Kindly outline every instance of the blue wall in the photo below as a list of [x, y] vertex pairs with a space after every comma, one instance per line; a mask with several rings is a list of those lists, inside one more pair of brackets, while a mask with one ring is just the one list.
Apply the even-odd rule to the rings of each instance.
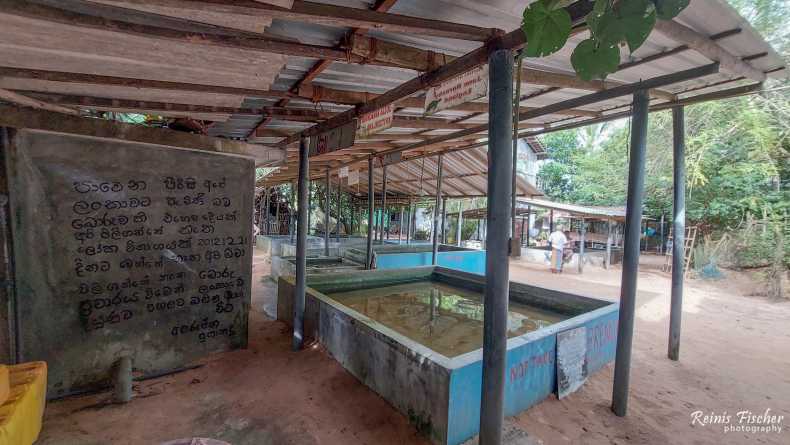
[[[505, 394], [505, 416], [513, 416], [540, 402], [556, 390], [556, 333], [511, 349], [507, 351]], [[479, 425], [482, 381], [482, 361], [478, 361], [452, 371], [451, 377], [449, 399], [447, 443], [451, 445], [461, 444], [479, 432]], [[591, 375], [606, 364], [614, 360], [618, 318], [619, 311], [613, 311], [591, 320], [584, 324], [587, 329], [587, 351], [588, 375]]]
[[[437, 259], [438, 265], [444, 267], [482, 275], [485, 275], [485, 264], [486, 258], [485, 251], [453, 251], [439, 252]], [[394, 269], [415, 267], [431, 265], [432, 257], [432, 252], [416, 252], [412, 253], [376, 253], [376, 269]]]

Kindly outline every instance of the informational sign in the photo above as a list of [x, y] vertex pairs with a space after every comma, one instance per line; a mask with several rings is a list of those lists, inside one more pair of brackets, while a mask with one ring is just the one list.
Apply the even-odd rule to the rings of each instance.
[[359, 182], [359, 172], [358, 170], [348, 171], [348, 184], [349, 186], [358, 184]]
[[340, 178], [344, 178], [348, 177], [349, 173], [349, 169], [346, 165], [346, 167], [341, 167], [339, 171], [339, 176]]
[[394, 113], [394, 104], [390, 104], [381, 108], [368, 113], [362, 114], [359, 118], [359, 127], [357, 133], [359, 137], [366, 137], [387, 129], [392, 126]]
[[561, 399], [574, 392], [586, 381], [588, 373], [586, 358], [586, 329], [583, 325], [582, 327], [577, 328], [557, 333], [557, 369], [558, 397]]
[[357, 121], [353, 120], [346, 124], [317, 135], [310, 138], [310, 142], [308, 156], [311, 157], [347, 148], [355, 144]]
[[111, 380], [113, 366], [121, 356], [130, 356], [133, 368], [145, 375], [178, 368], [209, 353], [243, 347], [247, 345], [247, 325], [250, 302], [254, 161], [248, 158], [111, 139], [26, 130], [16, 131], [7, 152], [16, 277], [15, 284], [20, 320], [18, 333], [21, 361], [45, 360], [48, 364], [48, 397], [59, 397], [85, 390], [98, 389]]
[[386, 154], [380, 158], [382, 166], [387, 165], [394, 164], [402, 161], [402, 152], [393, 152], [395, 153], [390, 153]]
[[487, 65], [477, 67], [437, 86], [429, 88], [426, 93], [424, 114], [429, 115], [479, 98], [484, 97], [488, 94], [488, 70]]

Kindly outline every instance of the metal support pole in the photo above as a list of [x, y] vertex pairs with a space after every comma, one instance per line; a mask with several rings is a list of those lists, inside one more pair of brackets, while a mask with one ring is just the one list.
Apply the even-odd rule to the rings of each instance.
[[525, 232], [525, 227], [527, 224], [525, 221], [525, 219], [522, 215], [521, 220], [521, 228], [520, 239], [523, 244]]
[[370, 269], [373, 256], [373, 244], [374, 214], [375, 210], [374, 201], [374, 183], [373, 172], [374, 162], [373, 157], [369, 157], [368, 160], [368, 230], [367, 232], [366, 269]]
[[550, 233], [553, 233], [554, 231], [554, 212], [552, 208], [550, 211], [550, 225], [549, 229]]
[[[387, 166], [383, 164], [382, 169], [382, 202], [380, 224], [380, 240], [383, 244], [385, 237], [385, 231], [388, 231], [388, 221], [385, 222], [387, 214]], [[387, 232], [387, 239], [389, 239], [389, 235]]]
[[512, 153], [511, 140], [512, 136], [513, 76], [513, 59], [511, 50], [496, 50], [489, 56], [489, 145], [488, 168], [488, 201], [486, 243], [487, 251], [484, 302], [484, 320], [481, 409], [479, 445], [497, 445], [502, 443], [502, 430], [504, 415], [504, 397], [509, 287], [508, 249], [511, 218], [512, 177]]
[[685, 249], [685, 188], [686, 182], [685, 159], [685, 136], [684, 109], [676, 106], [673, 111], [673, 222], [672, 273], [671, 296], [670, 325], [668, 353], [669, 359], [677, 361], [679, 358], [679, 352], [682, 310]]
[[309, 179], [309, 174], [308, 176], [308, 220], [306, 233], [309, 236], [312, 225], [313, 201], [313, 192], [312, 194], [313, 187], [313, 183]]
[[330, 172], [327, 168], [325, 176], [324, 210], [324, 255], [329, 257], [329, 246], [330, 228], [329, 223], [330, 219], [331, 193]]
[[457, 223], [456, 234], [456, 244], [459, 248], [462, 244], [462, 232], [463, 218], [464, 204], [463, 199], [459, 204]]
[[607, 269], [611, 268], [611, 257], [612, 235], [612, 222], [611, 218], [607, 218], [607, 238], [606, 247], [605, 264], [605, 268]]
[[447, 197], [443, 197], [442, 202], [442, 209], [441, 230], [441, 234], [442, 244], [447, 244], [447, 229], [446, 225], [447, 215]]
[[645, 159], [649, 98], [647, 90], [638, 90], [633, 97], [632, 128], [630, 147], [629, 175], [626, 212], [626, 222], [624, 242], [624, 253], [621, 284], [620, 306], [612, 403], [612, 410], [618, 416], [625, 416], [627, 411], [635, 306], [640, 250], [640, 235], [644, 186]]
[[404, 206], [400, 205], [400, 211], [398, 227], [398, 244], [402, 243], [403, 228], [404, 216]]
[[412, 204], [411, 197], [409, 197], [408, 208], [408, 217], [406, 235], [406, 244], [409, 245], [411, 241], [411, 234], [414, 216], [414, 210]]
[[280, 214], [280, 189], [278, 186], [276, 190], [275, 201], [275, 219], [276, 235], [281, 235]]
[[308, 223], [309, 193], [310, 181], [309, 183], [308, 139], [304, 137], [300, 138], [299, 154], [298, 187], [297, 245], [296, 250], [296, 270], [294, 300], [294, 315], [292, 349], [297, 350], [301, 349], [304, 339], [304, 331], [303, 327], [306, 284], [306, 246], [309, 227]]
[[660, 241], [658, 254], [663, 255], [665, 252], [665, 229], [664, 231], [665, 225], [665, 217], [664, 213], [662, 213], [660, 221]]
[[296, 198], [297, 194], [296, 189], [297, 182], [295, 181], [291, 183], [290, 211], [289, 212], [290, 217], [289, 220], [289, 230], [290, 242], [293, 244], [295, 240], [296, 233], [296, 227], [297, 219], [295, 214], [297, 207], [296, 202]]
[[526, 247], [529, 248], [530, 235], [530, 231], [532, 224], [532, 218], [531, 205], [528, 205], [527, 209], [528, 213], [527, 218], [526, 242]]
[[585, 236], [586, 232], [585, 221], [582, 217], [580, 224], [580, 239], [579, 254], [578, 271], [581, 275], [583, 272], [585, 252]]
[[270, 209], [270, 196], [269, 189], [267, 186], [264, 191], [265, 195], [265, 206], [263, 210], [265, 217], [265, 234], [268, 235], [270, 234], [270, 223], [269, 219]]
[[432, 252], [432, 265], [436, 265], [437, 261], [439, 240], [438, 236], [439, 228], [440, 206], [442, 202], [441, 189], [442, 191], [443, 162], [443, 158], [442, 154], [438, 154], [437, 169], [438, 167], [437, 176], [437, 184], [435, 202], [433, 214], [433, 220], [432, 243], [433, 247]]
[[337, 202], [336, 219], [337, 217], [336, 226], [336, 234], [338, 245], [339, 246], [341, 234], [340, 235], [342, 212], [342, 187], [341, 189], [342, 179], [338, 176], [337, 193]]

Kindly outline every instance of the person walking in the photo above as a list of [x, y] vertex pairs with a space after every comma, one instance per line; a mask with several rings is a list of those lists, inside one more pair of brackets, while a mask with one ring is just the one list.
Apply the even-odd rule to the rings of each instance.
[[561, 273], [563, 264], [563, 252], [565, 245], [567, 242], [567, 238], [562, 229], [558, 227], [555, 231], [550, 234], [548, 239], [551, 249], [551, 273]]

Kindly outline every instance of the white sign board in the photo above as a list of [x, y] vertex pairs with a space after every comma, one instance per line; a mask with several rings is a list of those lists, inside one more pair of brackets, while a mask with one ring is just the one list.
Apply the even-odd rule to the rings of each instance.
[[561, 332], [557, 334], [557, 370], [558, 398], [561, 399], [574, 392], [586, 381], [588, 372], [586, 358], [586, 329], [583, 325], [582, 327]]
[[349, 186], [358, 184], [359, 180], [359, 172], [360, 171], [357, 170], [353, 171], [349, 171], [348, 174], [348, 184]]
[[349, 173], [349, 168], [347, 167], [341, 167], [339, 171], [339, 177], [342, 178], [348, 177]]
[[359, 118], [359, 126], [357, 131], [358, 137], [366, 137], [387, 129], [391, 127], [393, 122], [394, 108], [393, 103], [369, 113], [362, 114]]
[[439, 85], [431, 88], [426, 93], [424, 114], [429, 115], [467, 102], [478, 98], [485, 97], [488, 93], [488, 70], [487, 65], [477, 67], [469, 71]]

